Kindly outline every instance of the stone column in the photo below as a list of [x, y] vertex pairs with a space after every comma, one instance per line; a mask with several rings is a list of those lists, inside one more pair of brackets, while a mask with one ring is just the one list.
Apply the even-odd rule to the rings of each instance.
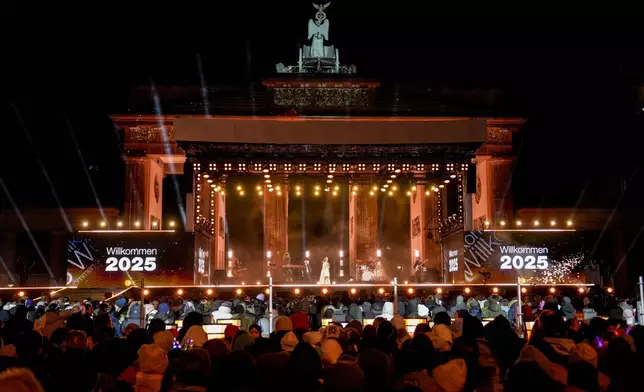
[[356, 261], [359, 260], [363, 262], [370, 261], [375, 261], [378, 241], [378, 209], [377, 194], [372, 196], [368, 187], [364, 186], [350, 193], [349, 214], [349, 269], [349, 277], [359, 280], [360, 276], [356, 276]]
[[[265, 183], [263, 191], [264, 199], [263, 198], [264, 244], [264, 269], [268, 261], [267, 252], [271, 251], [271, 262], [276, 264], [278, 273], [288, 250], [288, 206], [289, 184], [285, 182], [274, 184], [271, 189]], [[264, 273], [268, 272], [264, 270]]]
[[475, 160], [476, 164], [476, 191], [472, 205], [472, 226], [473, 230], [480, 230], [485, 228], [484, 221], [490, 221], [493, 228], [498, 227], [498, 223], [502, 220], [507, 220], [511, 219], [512, 213], [512, 193], [510, 188], [512, 172], [512, 158], [498, 158], [488, 155], [477, 155]]
[[215, 276], [226, 276], [226, 264], [225, 245], [226, 233], [226, 199], [227, 195], [225, 189], [225, 178], [221, 178], [217, 184], [219, 187], [211, 188], [210, 207], [210, 217], [212, 229], [211, 252], [211, 269]]
[[440, 274], [440, 252], [438, 226], [439, 219], [439, 215], [436, 211], [438, 207], [438, 195], [430, 189], [430, 186], [422, 183], [417, 183], [412, 189], [410, 197], [410, 264], [409, 271], [413, 273], [413, 265], [417, 257], [422, 261], [426, 260], [425, 265], [427, 272], [425, 279], [429, 281], [435, 282]]
[[162, 224], [162, 193], [164, 173], [164, 164], [159, 158], [147, 156], [145, 157], [126, 157], [126, 186], [125, 209], [125, 220], [131, 229], [135, 229], [135, 222], [138, 221], [142, 224], [138, 228], [144, 230], [157, 230], [161, 228]]

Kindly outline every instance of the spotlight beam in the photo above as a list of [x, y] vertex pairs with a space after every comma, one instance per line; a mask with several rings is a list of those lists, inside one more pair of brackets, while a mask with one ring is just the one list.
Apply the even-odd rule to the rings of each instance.
[[12, 206], [23, 228], [27, 234], [32, 244], [43, 264], [47, 270], [51, 278], [54, 278], [54, 275], [47, 262], [29, 228], [22, 214], [17, 206], [14, 201], [2, 178], [0, 178], [0, 186], [3, 190], [8, 200]]

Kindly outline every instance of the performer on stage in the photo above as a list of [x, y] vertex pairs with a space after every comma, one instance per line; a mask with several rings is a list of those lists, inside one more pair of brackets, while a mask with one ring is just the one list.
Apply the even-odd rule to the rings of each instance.
[[424, 268], [425, 261], [421, 261], [419, 256], [417, 257], [412, 267], [412, 271], [414, 278], [414, 280], [418, 283], [422, 283], [424, 280], [425, 270], [425, 266]]
[[233, 264], [232, 272], [233, 276], [237, 278], [241, 277], [242, 272], [245, 270], [245, 269], [242, 264], [242, 263], [239, 259], [235, 259], [234, 263]]
[[331, 284], [330, 279], [330, 265], [328, 261], [328, 257], [325, 257], [322, 262], [322, 267], [320, 277], [318, 284]]
[[303, 279], [309, 283], [313, 282], [312, 281], [311, 274], [312, 271], [310, 263], [308, 259], [304, 259], [304, 264], [302, 270], [302, 275]]
[[290, 253], [286, 251], [283, 261], [283, 266], [289, 266], [286, 268], [284, 268], [283, 272], [285, 276], [285, 279], [287, 283], [293, 283], [293, 272], [291, 268], [290, 269], [291, 264], [291, 260]]
[[378, 258], [375, 263], [374, 271], [373, 273], [375, 282], [376, 281], [383, 281], [387, 280], [386, 276], [382, 262], [380, 258]]

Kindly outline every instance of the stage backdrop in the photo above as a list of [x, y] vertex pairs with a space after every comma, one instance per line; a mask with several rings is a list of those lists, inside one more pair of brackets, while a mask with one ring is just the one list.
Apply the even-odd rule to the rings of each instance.
[[195, 277], [195, 256], [194, 235], [190, 233], [157, 232], [83, 232], [73, 234], [68, 242], [67, 253], [67, 284], [84, 288], [116, 288], [125, 286], [125, 281], [129, 280], [138, 284], [143, 277], [146, 285], [186, 285], [193, 284]]
[[518, 277], [524, 278], [527, 283], [542, 284], [585, 283], [586, 279], [584, 274], [585, 260], [583, 233], [574, 231], [527, 231], [465, 231], [462, 236], [455, 235], [443, 241], [443, 258], [446, 283], [484, 283], [486, 280], [491, 283], [516, 283]]

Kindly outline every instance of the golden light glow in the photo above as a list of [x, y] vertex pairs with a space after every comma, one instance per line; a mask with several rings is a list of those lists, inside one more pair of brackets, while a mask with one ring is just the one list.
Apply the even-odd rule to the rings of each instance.
[[178, 295], [183, 295], [184, 291], [182, 289], [178, 289], [177, 292]]
[[372, 188], [373, 191], [377, 191], [378, 188], [375, 184]]
[[440, 189], [434, 186], [432, 189], [434, 192], [438, 192], [439, 190]]
[[206, 293], [208, 294], [206, 295], [211, 295], [213, 294], [213, 290], [211, 289], [207, 289]]
[[320, 186], [319, 185], [315, 185], [314, 189], [317, 191], [321, 190], [320, 189]]
[[322, 294], [326, 295], [328, 293], [328, 289], [327, 288], [323, 288], [322, 290]]
[[122, 221], [118, 221], [117, 223], [117, 227], [119, 227], [119, 228], [123, 226], [123, 222]]
[[517, 220], [516, 222], [516, 226], [519, 226], [519, 228], [522, 224], [521, 220]]
[[101, 221], [100, 224], [101, 227], [105, 227], [106, 226], [106, 222], [105, 221]]
[[278, 185], [274, 188], [278, 191], [282, 190], [280, 189], [282, 188]]
[[441, 184], [437, 187], [441, 189], [445, 187], [443, 186], [445, 185]]
[[585, 289], [582, 287], [579, 287], [578, 291], [581, 295], [582, 294], [585, 292]]
[[149, 295], [149, 291], [148, 289], [144, 289], [143, 292], [143, 293], [145, 296]]
[[379, 294], [383, 294], [385, 293], [385, 289], [383, 288], [379, 288], [378, 290]]
[[573, 224], [572, 220], [568, 220], [566, 223], [568, 227], [572, 226]]
[[83, 221], [82, 224], [83, 227], [88, 227], [89, 225], [88, 221]]
[[266, 179], [265, 182], [267, 184], [271, 184], [271, 180], [270, 179]]
[[555, 287], [551, 287], [549, 290], [549, 292], [554, 294], [556, 291]]
[[208, 174], [204, 174], [203, 177], [204, 178], [208, 179], [209, 177], [209, 175]]
[[541, 223], [537, 220], [536, 219], [533, 223], [535, 227], [538, 227], [540, 224]]
[[409, 294], [413, 294], [414, 293], [414, 289], [410, 287], [410, 289], [409, 287], [407, 291]]
[[359, 186], [357, 185], [353, 185], [353, 189], [357, 191], [358, 189], [359, 191]]
[[235, 188], [239, 191], [243, 190], [242, 189], [242, 186], [240, 185], [239, 185]]
[[369, 194], [370, 196], [374, 196], [375, 195], [374, 191], [370, 191]]
[[466, 287], [464, 290], [465, 293], [468, 294], [472, 291], [471, 290], [469, 287]]
[[268, 289], [265, 289], [265, 294], [268, 294], [266, 295], [270, 294], [270, 289], [266, 288]]
[[256, 281], [256, 285], [260, 285], [262, 283], [260, 281]]
[[52, 295], [56, 294], [56, 291], [52, 291], [51, 290], [50, 295]]
[[355, 288], [351, 288], [350, 291], [351, 294], [354, 295], [356, 294], [357, 290]]
[[169, 226], [173, 228], [174, 228], [176, 224], [175, 221], [169, 221]]
[[407, 281], [402, 282], [406, 285], [407, 284], [409, 284], [409, 282]]
[[551, 220], [550, 222], [550, 226], [553, 227], [556, 225], [556, 221], [555, 220]]
[[129, 280], [125, 280], [124, 283], [125, 286], [128, 287], [133, 285], [133, 282], [132, 281], [128, 279]]
[[246, 193], [242, 190], [243, 191], [239, 191], [239, 195], [242, 196], [246, 195], [244, 194]]
[[527, 293], [528, 289], [527, 291], [527, 288], [523, 287], [522, 286], [521, 291], [523, 294]]
[[442, 288], [438, 287], [436, 290], [436, 293], [441, 294], [443, 292]]
[[256, 188], [257, 191], [261, 191], [262, 189], [262, 188], [259, 184]]
[[503, 227], [507, 224], [506, 223], [505, 221], [500, 221], [500, 226]]
[[417, 187], [416, 186], [412, 186], [412, 191], [416, 191]]
[[484, 224], [487, 228], [490, 224], [490, 222], [489, 221], [485, 221]]
[[18, 294], [19, 297], [24, 297], [25, 294], [24, 291], [19, 291]]
[[299, 295], [300, 294], [300, 290], [299, 288], [295, 288], [293, 291], [293, 292], [295, 295]]
[[340, 187], [337, 185], [335, 185], [334, 189], [335, 191], [339, 191]]
[[606, 288], [606, 291], [609, 293], [613, 293], [613, 289], [611, 287], [607, 287], [609, 288]]
[[135, 221], [134, 224], [135, 227], [140, 227], [141, 223], [140, 221]]
[[408, 191], [406, 192], [407, 196], [411, 196], [411, 191]]
[[152, 221], [152, 227], [156, 227], [158, 226], [158, 222], [156, 221]]
[[243, 292], [243, 290], [241, 288], [237, 288], [239, 289], [236, 289], [236, 293], [237, 295], [241, 295]]
[[259, 190], [258, 195], [262, 196], [264, 194], [262, 193], [264, 192], [260, 191]]
[[300, 191], [296, 191], [296, 196], [300, 196], [301, 194], [301, 192]]
[[494, 287], [492, 291], [494, 292], [492, 293], [498, 293], [499, 291], [498, 287]]
[[315, 192], [314, 190], [314, 195], [317, 196], [319, 196], [320, 193], [317, 189]]
[[277, 191], [277, 195], [280, 196], [282, 195], [282, 192], [281, 191]]
[[393, 191], [397, 191], [397, 189], [398, 189], [396, 185], [393, 185], [392, 188]]
[[429, 196], [430, 195], [430, 191], [428, 190], [426, 190], [425, 193], [426, 196]]
[[449, 184], [450, 182], [450, 180], [449, 179], [445, 179], [444, 182], [445, 184]]
[[389, 196], [393, 196], [393, 191], [389, 191], [388, 194]]

